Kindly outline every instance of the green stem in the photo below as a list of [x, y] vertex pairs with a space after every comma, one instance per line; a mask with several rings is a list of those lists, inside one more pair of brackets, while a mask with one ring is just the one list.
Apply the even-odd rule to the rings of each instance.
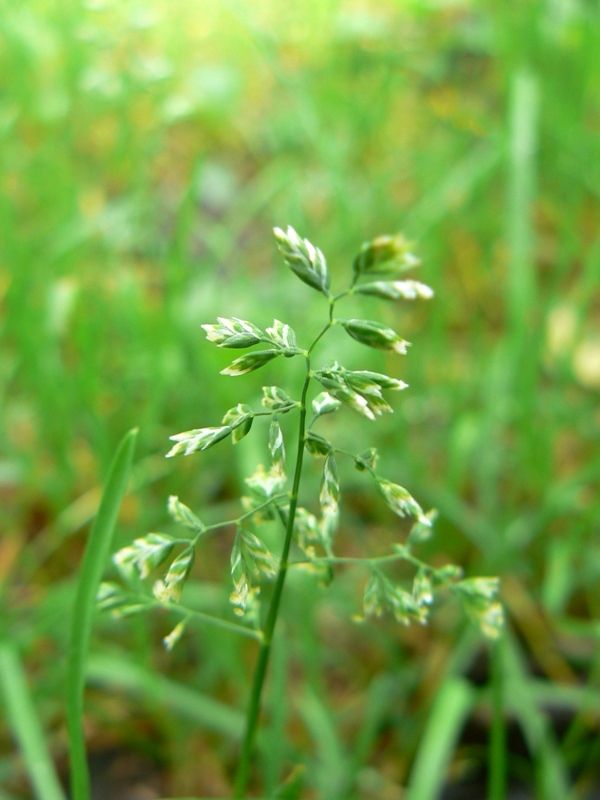
[[489, 761], [488, 796], [491, 800], [503, 800], [506, 796], [507, 775], [506, 730], [504, 715], [504, 685], [502, 650], [502, 641], [494, 643], [490, 653], [492, 670], [491, 678], [492, 722], [489, 746]]
[[329, 319], [305, 353], [307, 370], [300, 401], [300, 413], [296, 460], [284, 543], [277, 576], [263, 632], [263, 636], [254, 675], [246, 718], [246, 727], [239, 764], [235, 780], [234, 793], [235, 800], [243, 800], [245, 794], [250, 772], [250, 764], [261, 707], [261, 699], [271, 653], [271, 645], [280, 607], [281, 599], [289, 564], [288, 559], [292, 541], [304, 455], [307, 408], [307, 394], [312, 375], [310, 358], [313, 351], [320, 340], [335, 323], [333, 316], [335, 304], [338, 298], [329, 296]]
[[[329, 317], [328, 321], [313, 341], [309, 348], [307, 352], [307, 359], [310, 360], [310, 355], [320, 340], [334, 324], [333, 315], [336, 299], [331, 297], [329, 307]], [[308, 361], [309, 372], [310, 370], [310, 361]]]
[[246, 719], [246, 727], [238, 769], [235, 782], [234, 798], [240, 800], [244, 798], [249, 776], [250, 764], [260, 711], [262, 694], [271, 652], [271, 644], [280, 606], [281, 599], [288, 568], [288, 558], [292, 540], [303, 461], [306, 418], [306, 399], [310, 381], [310, 360], [307, 355], [307, 373], [304, 383], [301, 397], [297, 452], [285, 538], [276, 581], [268, 612], [254, 676]]
[[218, 522], [204, 527], [196, 534], [194, 538], [190, 540], [184, 539], [177, 539], [175, 543], [181, 543], [195, 547], [198, 543], [201, 537], [208, 533], [212, 532], [225, 527], [232, 527], [237, 526], [244, 520], [253, 516], [258, 512], [271, 505], [287, 497], [287, 493], [280, 493], [271, 497], [262, 503], [253, 507], [248, 511], [241, 515], [235, 518]]
[[290, 562], [289, 566], [297, 566], [311, 564], [317, 565], [342, 564], [373, 565], [398, 561], [407, 561], [418, 566], [428, 566], [406, 553], [395, 553], [372, 557], [344, 557], [328, 556], [303, 559]]
[[261, 632], [229, 621], [204, 612], [179, 605], [173, 603], [156, 601], [150, 604], [152, 607], [165, 609], [181, 615], [185, 618], [194, 618], [207, 624], [250, 638], [260, 641], [263, 639]]

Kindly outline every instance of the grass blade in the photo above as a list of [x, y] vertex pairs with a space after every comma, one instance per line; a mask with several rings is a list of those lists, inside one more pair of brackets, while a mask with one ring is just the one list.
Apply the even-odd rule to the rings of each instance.
[[507, 238], [509, 249], [509, 259], [507, 289], [507, 302], [512, 332], [521, 338], [536, 299], [535, 271], [533, 263], [534, 235], [532, 213], [536, 190], [536, 164], [539, 94], [537, 78], [528, 68], [523, 67], [514, 73], [511, 85], [509, 129], [507, 224]]
[[86, 662], [90, 641], [98, 589], [110, 551], [113, 533], [122, 498], [126, 490], [138, 429], [133, 429], [122, 439], [110, 468], [107, 481], [98, 512], [89, 537], [81, 564], [71, 622], [71, 632], [67, 676], [67, 715], [71, 769], [71, 787], [73, 800], [89, 800], [90, 788], [83, 730], [83, 712]]
[[506, 797], [507, 779], [507, 738], [504, 707], [504, 691], [505, 693], [502, 653], [503, 642], [500, 640], [494, 644], [491, 653], [491, 661], [492, 667], [491, 684], [492, 720], [489, 747], [489, 760], [488, 795], [491, 800], [502, 800]]
[[569, 779], [567, 766], [562, 757], [548, 718], [538, 706], [535, 696], [531, 689], [532, 682], [527, 668], [525, 659], [514, 637], [506, 636], [502, 653], [504, 661], [504, 671], [506, 683], [510, 685], [510, 710], [518, 720], [531, 753], [535, 771], [538, 795], [548, 800], [566, 800], [573, 796], [569, 788]]
[[31, 698], [22, 666], [15, 648], [7, 642], [0, 642], [0, 691], [3, 695], [8, 720], [21, 749], [30, 778], [35, 790], [35, 796], [40, 800], [64, 800], [64, 794], [56, 774], [52, 760], [46, 746], [44, 735]]
[[325, 701], [311, 688], [307, 688], [302, 696], [299, 709], [301, 715], [314, 743], [317, 756], [314, 768], [315, 772], [315, 782], [319, 789], [319, 796], [326, 797], [331, 800], [347, 796], [347, 780], [349, 760], [339, 737], [333, 720]]
[[171, 679], [151, 671], [119, 655], [103, 655], [97, 654], [90, 657], [87, 673], [88, 679], [91, 683], [126, 693], [138, 698], [158, 700], [169, 712], [206, 730], [215, 732], [232, 740], [239, 740], [243, 731], [244, 717], [242, 713]]
[[453, 752], [455, 744], [466, 717], [473, 705], [475, 693], [465, 680], [460, 678], [450, 678], [442, 686], [434, 703], [416, 759], [407, 794], [407, 800], [434, 800], [439, 797], [446, 778], [447, 768]]

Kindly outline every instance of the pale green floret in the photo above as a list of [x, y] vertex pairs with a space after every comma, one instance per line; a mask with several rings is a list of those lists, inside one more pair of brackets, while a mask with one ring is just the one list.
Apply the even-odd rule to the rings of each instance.
[[245, 482], [251, 490], [262, 498], [267, 499], [281, 493], [285, 487], [286, 481], [286, 475], [282, 472], [280, 464], [273, 465], [267, 472], [262, 464], [258, 466], [253, 475], [245, 479]]
[[404, 280], [402, 281], [380, 281], [359, 285], [353, 290], [357, 293], [379, 297], [385, 299], [397, 300], [401, 299], [406, 300], [415, 300], [419, 299], [430, 300], [434, 295], [433, 290], [425, 284], [414, 280]]
[[206, 526], [202, 522], [190, 508], [182, 502], [175, 495], [171, 495], [168, 499], [167, 509], [169, 514], [174, 521], [182, 525], [186, 528], [196, 533], [200, 533], [204, 531]]
[[329, 291], [329, 276], [326, 261], [322, 252], [306, 239], [302, 239], [292, 227], [288, 226], [285, 232], [280, 228], [274, 228], [273, 232], [277, 241], [279, 249], [284, 258], [286, 264], [303, 282], [327, 295]]
[[376, 476], [378, 485], [388, 505], [394, 513], [401, 517], [411, 516], [416, 517], [419, 522], [424, 526], [431, 526], [431, 521], [424, 513], [420, 505], [405, 488], [388, 480]]
[[222, 420], [222, 424], [229, 425], [232, 429], [232, 443], [236, 444], [250, 432], [253, 422], [253, 412], [249, 407], [240, 403], [227, 411]]
[[137, 572], [142, 579], [148, 577], [151, 572], [168, 558], [174, 546], [173, 537], [160, 533], [150, 533], [145, 536], [135, 539], [132, 544], [121, 549], [113, 556], [113, 560], [116, 565], [127, 577]]
[[272, 411], [289, 411], [297, 404], [284, 390], [277, 386], [263, 386], [262, 391], [263, 395], [261, 401], [261, 405], [265, 408]]
[[332, 452], [328, 453], [324, 464], [319, 501], [322, 508], [328, 507], [337, 509], [339, 502], [340, 492], [340, 488], [335, 457]]
[[258, 343], [265, 339], [265, 333], [248, 321], [233, 317], [234, 318], [217, 317], [218, 323], [214, 324], [206, 323], [201, 326], [205, 331], [208, 341], [215, 343], [220, 347], [235, 348], [246, 348]]
[[238, 377], [246, 374], [258, 369], [281, 354], [280, 350], [271, 350], [255, 351], [235, 359], [230, 365], [222, 370], [220, 374], [228, 376]]
[[228, 436], [231, 432], [232, 428], [227, 425], [219, 427], [209, 427], [192, 430], [173, 435], [169, 438], [176, 443], [166, 455], [167, 459], [180, 454], [186, 455], [190, 455], [195, 452], [205, 450]]
[[433, 525], [439, 513], [433, 508], [422, 516], [418, 517], [416, 521], [410, 529], [407, 541], [410, 544], [424, 542], [431, 538]]
[[396, 391], [400, 391], [408, 388], [408, 384], [401, 380], [393, 378], [384, 374], [366, 370], [352, 371], [345, 370], [344, 373], [347, 381], [355, 388], [364, 392], [378, 393], [378, 388]]
[[462, 580], [456, 587], [463, 595], [475, 599], [485, 599], [487, 600], [496, 598], [499, 591], [500, 582], [498, 577], [487, 577], [477, 576]]
[[271, 423], [269, 433], [269, 448], [272, 459], [272, 467], [281, 474], [285, 475], [285, 450], [283, 434], [278, 420], [274, 418]]
[[505, 615], [503, 605], [499, 602], [493, 602], [483, 611], [478, 616], [477, 621], [483, 634], [487, 637], [493, 640], [499, 638], [503, 631], [505, 623]]
[[370, 320], [356, 319], [340, 320], [339, 321], [350, 336], [362, 344], [378, 349], [392, 350], [403, 355], [407, 353], [410, 343], [403, 339], [392, 329], [380, 323]]
[[287, 324], [275, 319], [272, 325], [264, 330], [270, 340], [275, 344], [284, 349], [293, 351], [296, 347], [296, 335], [292, 328]]
[[400, 390], [406, 388], [408, 384], [379, 373], [368, 371], [353, 371], [347, 370], [335, 362], [332, 366], [315, 372], [315, 378], [328, 390], [328, 394], [333, 396], [371, 420], [384, 413], [391, 413], [394, 411], [383, 398], [382, 389]]
[[419, 606], [428, 606], [432, 605], [434, 600], [432, 583], [430, 578], [424, 571], [420, 570], [415, 577], [413, 583], [412, 594]]
[[309, 431], [305, 438], [305, 446], [308, 452], [315, 456], [326, 456], [332, 451], [332, 445], [323, 437]]
[[97, 605], [100, 610], [109, 612], [116, 617], [123, 617], [132, 615], [145, 610], [149, 607], [150, 603], [145, 597], [139, 598], [133, 597], [130, 592], [125, 592], [121, 586], [113, 582], [101, 582], [99, 586], [96, 598]]
[[185, 581], [189, 574], [193, 565], [195, 557], [195, 552], [193, 548], [188, 546], [171, 564], [164, 579], [157, 581], [153, 587], [153, 595], [160, 602], [166, 602], [179, 601]]
[[329, 393], [327, 392], [321, 392], [312, 400], [312, 409], [315, 416], [316, 417], [331, 413], [337, 411], [342, 405], [341, 401]]
[[394, 236], [383, 235], [363, 244], [359, 253], [355, 258], [353, 266], [355, 275], [361, 275], [367, 273], [375, 273], [392, 274], [404, 272], [419, 266], [420, 261], [411, 250], [411, 245], [401, 233]]
[[178, 643], [186, 629], [186, 621], [184, 620], [176, 625], [168, 635], [163, 638], [163, 645], [168, 652], [172, 651], [176, 644]]
[[273, 556], [262, 541], [253, 533], [243, 528], [239, 528], [234, 543], [231, 556], [231, 572], [234, 588], [229, 598], [235, 614], [242, 617], [255, 617], [258, 613], [258, 596], [260, 592], [260, 588], [257, 582], [261, 577], [273, 578], [277, 572], [277, 566]]
[[498, 638], [504, 628], [504, 612], [502, 604], [498, 601], [499, 587], [499, 579], [495, 577], [473, 577], [459, 581], [452, 588], [460, 597], [467, 612], [486, 637], [493, 639]]

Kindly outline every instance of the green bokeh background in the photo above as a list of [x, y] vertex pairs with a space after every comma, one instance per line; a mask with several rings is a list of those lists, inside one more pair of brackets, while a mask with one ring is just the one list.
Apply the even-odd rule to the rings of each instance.
[[[434, 287], [437, 297], [429, 304], [380, 307], [368, 299], [355, 306], [360, 315], [379, 315], [414, 344], [401, 362], [334, 337], [322, 357], [388, 371], [412, 386], [397, 399], [395, 416], [372, 425], [346, 413], [329, 429], [341, 444], [379, 445], [386, 472], [441, 515], [428, 558], [461, 562], [468, 574], [501, 574], [510, 632], [502, 663], [509, 742], [508, 776], [536, 797], [585, 797], [597, 779], [598, 585], [600, 318], [598, 103], [600, 48], [597, 5], [583, 0], [469, 2], [301, 0], [292, 5], [276, 2], [4, 0], [0, 4], [0, 527], [1, 630], [19, 647], [51, 748], [61, 769], [65, 760], [62, 657], [73, 578], [110, 458], [124, 431], [141, 427], [133, 488], [123, 508], [117, 543], [168, 525], [164, 499], [174, 492], [201, 514], [233, 509], [244, 476], [267, 454], [260, 431], [233, 451], [226, 445], [189, 460], [164, 461], [170, 433], [217, 422], [228, 407], [257, 398], [263, 383], [286, 383], [278, 362], [240, 381], [217, 376], [229, 357], [205, 343], [199, 324], [226, 313], [266, 325], [276, 316], [311, 334], [326, 313], [317, 295], [284, 270], [275, 252], [270, 228], [290, 224], [326, 252], [335, 284], [342, 289], [360, 243], [380, 233], [404, 231], [424, 261], [418, 276]], [[360, 574], [343, 574], [326, 593], [304, 578], [290, 584], [285, 629], [289, 643], [275, 660], [264, 752], [257, 771], [271, 791], [296, 762], [306, 766], [302, 798], [400, 798], [415, 765], [441, 747], [440, 785], [477, 786], [484, 780], [489, 716], [487, 649], [449, 601], [427, 629], [401, 629], [386, 620], [366, 629], [349, 621], [359, 602]], [[141, 753], [162, 793], [226, 796], [235, 751], [231, 737], [206, 730], [168, 695], [183, 686], [242, 709], [254, 658], [252, 646], [196, 630], [171, 657], [160, 652], [165, 619], [101, 620], [95, 645], [97, 663], [88, 730], [92, 752]], [[399, 532], [359, 475], [348, 474], [344, 537], [372, 542], [374, 551]], [[226, 588], [229, 540], [214, 543], [197, 570], [199, 601], [213, 603]], [[465, 725], [427, 727], [438, 701], [456, 689], [456, 680], [480, 693]], [[1, 730], [0, 797], [29, 797], [9, 730]], [[554, 787], [540, 776], [551, 762], [560, 775]], [[156, 673], [171, 681], [162, 693], [151, 688]], [[129, 668], [134, 692], [115, 688]], [[528, 728], [519, 697], [530, 697]]]

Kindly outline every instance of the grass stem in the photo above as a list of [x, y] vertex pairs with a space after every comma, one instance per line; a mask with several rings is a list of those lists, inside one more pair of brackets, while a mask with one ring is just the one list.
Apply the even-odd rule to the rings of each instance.
[[270, 659], [272, 639], [279, 612], [282, 594], [288, 569], [288, 559], [292, 540], [304, 454], [304, 444], [307, 408], [306, 401], [310, 380], [310, 360], [307, 356], [307, 372], [301, 396], [296, 460], [284, 543], [273, 593], [268, 612], [254, 676], [246, 718], [246, 727], [238, 769], [235, 780], [234, 799], [240, 800], [244, 797], [249, 777], [251, 757], [260, 713], [262, 693]]
[[488, 796], [490, 800], [505, 800], [507, 787], [506, 774], [507, 765], [506, 752], [506, 728], [504, 716], [504, 690], [502, 648], [502, 639], [494, 644], [491, 650], [491, 660], [492, 664], [491, 677], [492, 720], [489, 748], [489, 763]]

